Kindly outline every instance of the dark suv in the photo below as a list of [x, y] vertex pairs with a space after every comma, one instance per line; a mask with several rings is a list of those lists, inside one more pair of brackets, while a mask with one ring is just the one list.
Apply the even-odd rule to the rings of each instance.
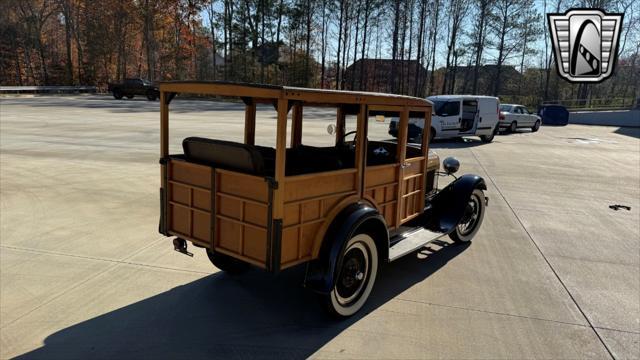
[[108, 91], [112, 93], [115, 99], [121, 99], [124, 97], [131, 99], [136, 95], [145, 95], [149, 101], [155, 101], [159, 96], [159, 91], [157, 86], [150, 81], [138, 78], [130, 78], [121, 83], [108, 83]]

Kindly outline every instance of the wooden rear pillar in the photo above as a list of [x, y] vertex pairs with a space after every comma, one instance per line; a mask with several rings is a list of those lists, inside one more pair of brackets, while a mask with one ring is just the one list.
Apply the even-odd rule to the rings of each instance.
[[278, 99], [277, 108], [278, 115], [277, 120], [277, 128], [275, 170], [275, 179], [277, 183], [277, 188], [274, 192], [273, 215], [273, 219], [282, 219], [284, 215], [284, 202], [285, 168], [285, 163], [287, 139], [286, 138], [287, 133], [288, 101], [289, 100], [282, 98]]
[[336, 144], [342, 144], [344, 140], [346, 116], [342, 106], [338, 106], [337, 109], [337, 115], [336, 132], [335, 137], [336, 135]]
[[255, 139], [256, 117], [256, 104], [252, 101], [248, 101], [245, 106], [245, 120], [244, 139], [244, 143], [248, 145], [255, 145]]
[[303, 120], [302, 122], [303, 114], [303, 107], [301, 103], [297, 103], [293, 106], [292, 121], [292, 130], [291, 147], [296, 147], [301, 145], [302, 137], [302, 132]]

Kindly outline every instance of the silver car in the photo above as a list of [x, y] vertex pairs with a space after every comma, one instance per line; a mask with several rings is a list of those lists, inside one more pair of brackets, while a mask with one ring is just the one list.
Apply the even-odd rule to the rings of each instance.
[[533, 132], [537, 132], [541, 124], [541, 117], [531, 112], [524, 106], [515, 104], [500, 104], [499, 127], [501, 132], [507, 131], [511, 133], [515, 132], [520, 128], [529, 128]]

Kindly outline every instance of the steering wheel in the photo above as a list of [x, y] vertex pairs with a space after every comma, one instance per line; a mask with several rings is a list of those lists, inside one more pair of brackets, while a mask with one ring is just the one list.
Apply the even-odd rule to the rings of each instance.
[[352, 141], [349, 145], [349, 147], [352, 150], [356, 149], [355, 148], [355, 144], [357, 137], [357, 131], [355, 130], [347, 132], [343, 136], [343, 144], [344, 144], [348, 143], [346, 141], [347, 136], [354, 135], [353, 143]]
[[[347, 132], [343, 136], [343, 142], [345, 142], [347, 136], [349, 136], [357, 133], [357, 131], [355, 130]], [[355, 140], [355, 135], [354, 137], [354, 142]]]

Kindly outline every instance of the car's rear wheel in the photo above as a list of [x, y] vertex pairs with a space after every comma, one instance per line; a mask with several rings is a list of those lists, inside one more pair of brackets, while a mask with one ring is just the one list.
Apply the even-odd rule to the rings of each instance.
[[362, 233], [354, 236], [347, 242], [342, 254], [342, 261], [337, 270], [335, 284], [328, 296], [328, 302], [329, 310], [336, 315], [344, 317], [351, 316], [361, 309], [367, 300], [372, 290], [376, 278], [378, 266], [378, 253], [374, 239], [368, 234]]
[[479, 189], [475, 189], [472, 193], [467, 204], [462, 218], [453, 231], [449, 234], [450, 238], [456, 242], [468, 242], [473, 238], [479, 229], [483, 221], [485, 210], [485, 197], [483, 191]]
[[537, 120], [532, 128], [532, 132], [537, 132], [539, 130], [540, 126], [541, 125], [540, 120]]
[[517, 130], [517, 124], [515, 121], [511, 123], [509, 128], [509, 132], [511, 133], [515, 133]]
[[123, 98], [123, 96], [122, 92], [118, 89], [114, 89], [112, 92], [114, 98], [118, 100], [119, 100]]
[[219, 269], [233, 275], [242, 273], [246, 271], [250, 268], [249, 264], [222, 253], [216, 252], [210, 249], [206, 249], [207, 255], [212, 264]]

